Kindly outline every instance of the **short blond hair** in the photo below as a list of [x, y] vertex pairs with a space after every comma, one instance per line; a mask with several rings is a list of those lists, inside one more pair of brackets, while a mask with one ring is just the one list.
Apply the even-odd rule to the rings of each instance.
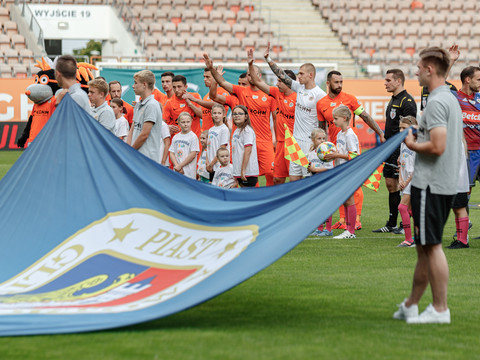
[[149, 89], [153, 91], [155, 84], [155, 76], [152, 71], [148, 70], [142, 70], [136, 73], [135, 73], [133, 77], [142, 83], [147, 83]]
[[88, 82], [89, 89], [90, 88], [95, 88], [100, 92], [104, 94], [105, 97], [109, 92], [109, 87], [106, 81], [102, 79], [98, 78], [96, 78]]
[[413, 125], [417, 125], [418, 124], [416, 118], [414, 116], [410, 115], [404, 117], [402, 116], [400, 116], [400, 123], [404, 123], [411, 126]]
[[186, 117], [190, 119], [190, 122], [193, 122], [193, 119], [191, 115], [187, 112], [183, 112], [181, 113], [180, 113], [177, 119], [177, 123], [179, 123], [182, 118]]
[[351, 120], [352, 114], [350, 110], [347, 106], [342, 104], [335, 108], [332, 112], [332, 116], [335, 117], [343, 117], [347, 119], [349, 122], [350, 118]]

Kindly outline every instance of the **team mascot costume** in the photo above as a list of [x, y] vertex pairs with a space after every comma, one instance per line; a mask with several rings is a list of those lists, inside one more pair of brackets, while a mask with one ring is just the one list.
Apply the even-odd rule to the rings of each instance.
[[[22, 134], [17, 140], [17, 146], [23, 148], [31, 143], [42, 129], [54, 112], [56, 104], [54, 95], [59, 89], [58, 83], [55, 79], [55, 63], [49, 59], [42, 58], [42, 61], [37, 60], [36, 66], [41, 70], [34, 76], [35, 83], [27, 87], [25, 94], [34, 104], [26, 126]], [[91, 69], [99, 70], [94, 66], [87, 63], [78, 63], [77, 79], [84, 91], [88, 92], [88, 81], [94, 78], [90, 70]]]

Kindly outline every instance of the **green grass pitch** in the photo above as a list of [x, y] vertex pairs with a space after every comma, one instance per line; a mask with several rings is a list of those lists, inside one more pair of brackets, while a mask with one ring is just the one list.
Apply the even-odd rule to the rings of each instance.
[[[363, 229], [357, 232], [357, 239], [341, 240], [308, 238], [279, 261], [235, 288], [199, 306], [165, 318], [129, 327], [92, 333], [46, 336], [0, 338], [0, 360], [22, 359], [101, 359], [105, 360], [140, 359], [338, 359], [479, 359], [480, 307], [480, 281], [479, 240], [472, 239], [470, 250], [445, 250], [450, 268], [449, 301], [452, 317], [452, 325], [411, 325], [391, 319], [396, 306], [409, 293], [416, 256], [414, 248], [396, 248], [403, 239], [402, 235], [372, 233], [371, 229], [384, 225], [388, 208], [387, 193], [383, 181], [378, 194], [364, 188], [365, 197], [362, 218]], [[480, 203], [480, 189], [473, 189], [470, 216], [474, 225], [469, 238], [480, 236], [480, 212], [475, 204]], [[0, 152], [0, 176], [4, 175], [21, 152]], [[444, 247], [450, 243], [454, 232], [453, 214], [451, 214], [444, 235]], [[420, 304], [421, 311], [432, 301], [429, 288]]]

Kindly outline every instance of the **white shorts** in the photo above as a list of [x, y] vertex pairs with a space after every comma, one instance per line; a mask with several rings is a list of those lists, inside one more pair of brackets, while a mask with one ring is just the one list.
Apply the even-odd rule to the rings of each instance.
[[[307, 176], [308, 172], [307, 168], [304, 167], [291, 161], [290, 160], [289, 172], [289, 176]], [[300, 147], [306, 156], [307, 156], [310, 150], [311, 144], [311, 140], [306, 140], [296, 139]]]
[[405, 195], [411, 195], [411, 182], [409, 182], [409, 184], [401, 191], [401, 195], [407, 194]]

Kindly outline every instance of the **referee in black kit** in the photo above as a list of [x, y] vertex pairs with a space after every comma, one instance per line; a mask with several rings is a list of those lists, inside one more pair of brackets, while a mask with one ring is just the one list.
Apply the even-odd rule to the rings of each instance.
[[[385, 137], [386, 140], [399, 132], [399, 122], [401, 117], [410, 115], [416, 117], [417, 111], [417, 106], [412, 96], [408, 94], [404, 87], [405, 77], [403, 71], [399, 69], [391, 69], [386, 72], [385, 81], [385, 87], [388, 93], [393, 93], [386, 110]], [[378, 233], [388, 233], [386, 232], [403, 233], [401, 228], [397, 228], [398, 208], [401, 198], [400, 194], [398, 177], [399, 177], [397, 162], [400, 152], [400, 146], [390, 156], [385, 163], [383, 174], [389, 194], [389, 218], [385, 226], [371, 231]]]

